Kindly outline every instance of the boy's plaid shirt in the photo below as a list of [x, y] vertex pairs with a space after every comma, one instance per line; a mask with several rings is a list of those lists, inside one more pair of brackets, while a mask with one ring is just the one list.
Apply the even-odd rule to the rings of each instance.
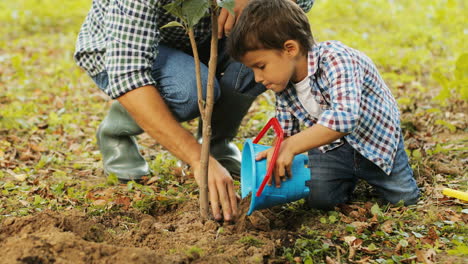
[[[300, 132], [300, 121], [308, 127], [317, 123], [333, 130], [349, 134], [345, 136], [346, 141], [361, 154], [381, 168], [387, 174], [391, 173], [396, 152], [401, 135], [400, 128], [400, 117], [397, 104], [389, 89], [384, 82], [372, 61], [363, 53], [348, 47], [337, 41], [330, 41], [316, 44], [308, 54], [308, 69], [312, 94], [323, 110], [322, 115], [317, 119], [308, 114], [299, 101], [295, 89], [291, 86], [276, 95], [276, 115], [287, 137]], [[332, 143], [319, 148], [323, 153], [344, 144], [342, 139], [340, 143]]]
[[[180, 21], [168, 13], [161, 7], [173, 1], [169, 0], [94, 0], [91, 8], [79, 33], [74, 56], [78, 65], [87, 71], [90, 76], [94, 76], [101, 72], [106, 71], [109, 76], [109, 86], [105, 92], [114, 99], [136, 88], [147, 85], [155, 85], [156, 83], [151, 74], [152, 65], [157, 56], [157, 45], [161, 43], [176, 49], [191, 50], [189, 38], [184, 29], [180, 27], [172, 27], [160, 30], [159, 28], [172, 21]], [[211, 18], [208, 16], [203, 18], [194, 28], [195, 37], [198, 44], [208, 43], [211, 33]], [[297, 0], [299, 5], [306, 13], [313, 4], [313, 0]]]

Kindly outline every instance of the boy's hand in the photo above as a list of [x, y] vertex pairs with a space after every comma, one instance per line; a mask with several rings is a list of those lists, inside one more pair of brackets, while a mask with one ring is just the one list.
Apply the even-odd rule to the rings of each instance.
[[234, 12], [235, 14], [234, 15], [230, 13], [227, 9], [223, 8], [222, 8], [220, 13], [218, 17], [218, 39], [222, 39], [223, 35], [228, 36], [236, 22], [238, 18], [247, 4], [249, 0], [235, 0]]
[[[272, 184], [272, 180], [274, 177], [275, 185], [278, 189], [281, 185], [281, 181], [285, 181], [287, 177], [288, 178], [292, 178], [292, 165], [294, 157], [293, 153], [289, 151], [281, 145], [273, 171], [273, 174], [268, 183], [270, 185]], [[267, 170], [271, 161], [272, 155], [273, 157], [274, 147], [269, 149], [261, 152], [257, 154], [256, 159], [257, 161], [267, 158]]]

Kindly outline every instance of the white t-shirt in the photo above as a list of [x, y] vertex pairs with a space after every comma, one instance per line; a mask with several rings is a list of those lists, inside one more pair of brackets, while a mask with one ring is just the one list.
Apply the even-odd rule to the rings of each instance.
[[[314, 117], [318, 119], [319, 119], [323, 111], [320, 107], [316, 100], [314, 99], [312, 94], [311, 92], [310, 79], [308, 75], [306, 78], [301, 81], [297, 83], [293, 83], [294, 86], [296, 90], [298, 97], [298, 98], [302, 105], [309, 114]], [[338, 140], [332, 141], [335, 143], [339, 143], [341, 139], [336, 139]]]
[[309, 114], [318, 119], [322, 113], [323, 112], [316, 100], [315, 100], [313, 95], [311, 92], [310, 79], [308, 75], [306, 78], [301, 81], [297, 83], [293, 83], [294, 86], [296, 90], [298, 97], [298, 98], [302, 105]]

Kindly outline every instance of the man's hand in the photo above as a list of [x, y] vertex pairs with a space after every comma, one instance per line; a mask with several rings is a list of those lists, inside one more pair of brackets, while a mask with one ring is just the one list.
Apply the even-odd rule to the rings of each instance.
[[[237, 203], [240, 197], [236, 194], [232, 178], [229, 173], [218, 161], [211, 157], [210, 156], [209, 164], [208, 179], [209, 199], [211, 203], [211, 206], [214, 217], [217, 221], [221, 220], [224, 216], [224, 221], [233, 221], [237, 215]], [[200, 185], [201, 169], [199, 165], [198, 167], [194, 167], [194, 175], [198, 185]], [[222, 208], [223, 213], [221, 216], [221, 212], [220, 208]]]
[[[199, 183], [200, 174], [199, 169], [200, 164], [201, 146], [189, 131], [182, 127], [173, 116], [157, 89], [153, 86], [145, 86], [129, 92], [119, 98], [119, 102], [124, 106], [143, 130], [173, 154], [194, 168], [195, 177]], [[234, 187], [232, 178], [225, 168], [220, 165], [214, 158], [210, 157], [209, 165], [208, 186], [213, 214], [217, 220], [221, 220], [220, 206], [222, 206], [225, 221], [232, 221], [237, 214], [237, 198]]]
[[[285, 181], [287, 177], [288, 178], [292, 178], [292, 165], [294, 157], [294, 154], [285, 147], [284, 148], [282, 143], [279, 151], [273, 172], [273, 174], [268, 183], [270, 185], [272, 184], [272, 180], [274, 177], [274, 181], [277, 188], [281, 187], [281, 181]], [[257, 161], [267, 158], [267, 168], [269, 167], [273, 154], [275, 148], [271, 148], [257, 154], [256, 159]]]
[[234, 15], [230, 13], [227, 9], [223, 8], [222, 8], [220, 13], [218, 17], [218, 39], [224, 38], [223, 37], [223, 35], [228, 36], [236, 22], [238, 18], [247, 4], [249, 0], [235, 0], [234, 12], [235, 14]]

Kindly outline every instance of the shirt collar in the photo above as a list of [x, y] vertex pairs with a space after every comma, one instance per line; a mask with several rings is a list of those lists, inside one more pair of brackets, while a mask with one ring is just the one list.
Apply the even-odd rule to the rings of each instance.
[[310, 51], [309, 49], [308, 56], [308, 75], [310, 76], [314, 76], [318, 69], [319, 53], [319, 46], [316, 42], [316, 45], [315, 43]]

